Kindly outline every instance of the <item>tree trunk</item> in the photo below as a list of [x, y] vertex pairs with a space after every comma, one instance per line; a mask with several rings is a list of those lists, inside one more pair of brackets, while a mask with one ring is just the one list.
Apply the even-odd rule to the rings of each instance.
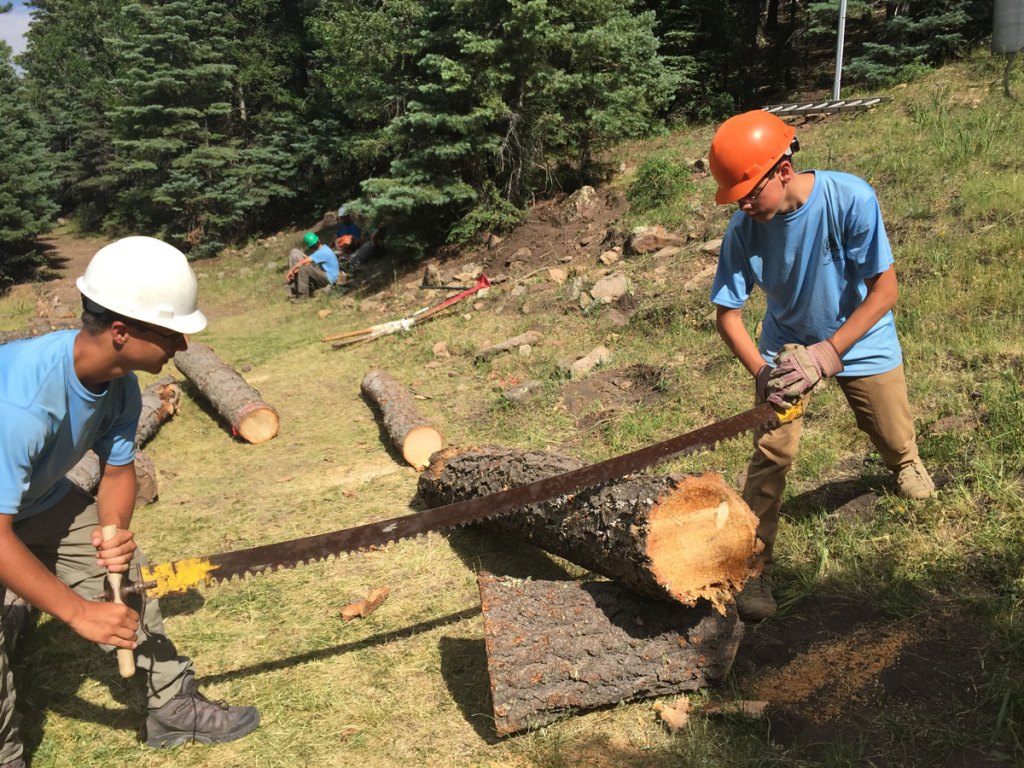
[[[135, 444], [137, 449], [151, 440], [162, 424], [176, 414], [180, 403], [180, 387], [171, 377], [167, 376], [153, 382], [142, 391], [142, 405], [140, 418], [136, 433]], [[138, 485], [136, 501], [136, 507], [148, 505], [158, 498], [158, 485], [155, 466], [149, 457], [137, 450], [135, 464]], [[91, 450], [65, 475], [75, 484], [90, 494], [95, 494], [100, 478], [100, 466], [98, 456]]]
[[495, 725], [498, 737], [546, 724], [572, 711], [597, 708], [639, 698], [674, 695], [724, 681], [736, 655], [743, 628], [733, 607], [723, 616], [706, 604], [696, 608], [644, 598], [611, 582], [540, 581], [497, 578], [483, 572], [478, 576]]
[[273, 438], [279, 432], [279, 415], [274, 408], [262, 400], [259, 392], [253, 388], [232, 368], [220, 359], [210, 347], [202, 343], [190, 342], [187, 350], [177, 353], [174, 357], [175, 365], [192, 383], [230, 425], [232, 434], [254, 444], [260, 444]]
[[[639, 593], [658, 599], [670, 599], [692, 606], [700, 599], [709, 600], [722, 613], [749, 576], [757, 572], [755, 541], [757, 519], [746, 504], [715, 474], [678, 478], [660, 476], [633, 475], [505, 513], [483, 524], [498, 532], [519, 537], [551, 553], [617, 581]], [[435, 456], [429, 469], [420, 476], [419, 493], [432, 507], [488, 494], [579, 468], [578, 460], [543, 452], [522, 452], [499, 448], [480, 448], [460, 452], [451, 448]]]
[[372, 370], [364, 376], [360, 388], [364, 396], [376, 404], [382, 415], [385, 428], [393, 444], [409, 464], [418, 470], [423, 470], [429, 463], [431, 455], [442, 448], [443, 438], [439, 431], [417, 412], [413, 399], [408, 390], [383, 370]]
[[[158, 496], [158, 482], [154, 462], [138, 448], [135, 454], [135, 468], [137, 483], [136, 508], [145, 506], [156, 500]], [[74, 467], [66, 473], [66, 477], [73, 483], [88, 493], [96, 494], [100, 479], [100, 464], [98, 456], [91, 449]]]

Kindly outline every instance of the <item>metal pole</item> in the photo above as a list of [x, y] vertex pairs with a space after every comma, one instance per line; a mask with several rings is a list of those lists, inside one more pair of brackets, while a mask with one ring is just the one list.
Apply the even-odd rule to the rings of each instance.
[[839, 100], [840, 94], [843, 54], [847, 0], [840, 0], [838, 27], [837, 36], [837, 48], [834, 81], [832, 100]]

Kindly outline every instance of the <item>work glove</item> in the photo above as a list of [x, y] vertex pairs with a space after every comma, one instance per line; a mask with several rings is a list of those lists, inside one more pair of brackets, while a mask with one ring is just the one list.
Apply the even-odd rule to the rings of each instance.
[[834, 376], [844, 369], [838, 353], [832, 344], [826, 340], [806, 347], [802, 345], [785, 345], [780, 353], [775, 358], [777, 365], [772, 371], [766, 386], [768, 401], [781, 409], [796, 404], [823, 378]]
[[765, 364], [759, 370], [755, 378], [755, 389], [757, 402], [765, 402], [768, 398], [768, 394], [767, 385], [773, 369], [770, 365]]

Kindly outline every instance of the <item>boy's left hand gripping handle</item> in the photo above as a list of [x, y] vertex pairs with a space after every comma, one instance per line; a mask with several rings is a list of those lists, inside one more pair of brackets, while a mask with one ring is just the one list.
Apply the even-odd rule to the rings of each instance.
[[[117, 648], [117, 658], [120, 675], [125, 678], [133, 677], [136, 670], [133, 649]], [[121, 593], [121, 587], [122, 573], [108, 572], [107, 577], [113, 596], [113, 602], [123, 604]], [[104, 541], [114, 538], [118, 529], [116, 525], [106, 525], [101, 528], [101, 534]]]

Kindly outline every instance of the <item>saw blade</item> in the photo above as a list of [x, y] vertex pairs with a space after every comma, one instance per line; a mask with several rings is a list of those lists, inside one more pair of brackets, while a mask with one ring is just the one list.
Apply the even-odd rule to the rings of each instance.
[[360, 550], [366, 550], [433, 531], [479, 521], [506, 511], [555, 498], [625, 476], [669, 458], [713, 446], [723, 440], [759, 427], [765, 427], [791, 419], [790, 413], [780, 416], [771, 405], [765, 403], [731, 417], [623, 455], [486, 496], [469, 499], [390, 519], [297, 539], [209, 556], [141, 566], [142, 582], [156, 582], [148, 588], [148, 596], [155, 597], [182, 592], [204, 583], [223, 582], [232, 578], [269, 572]]

